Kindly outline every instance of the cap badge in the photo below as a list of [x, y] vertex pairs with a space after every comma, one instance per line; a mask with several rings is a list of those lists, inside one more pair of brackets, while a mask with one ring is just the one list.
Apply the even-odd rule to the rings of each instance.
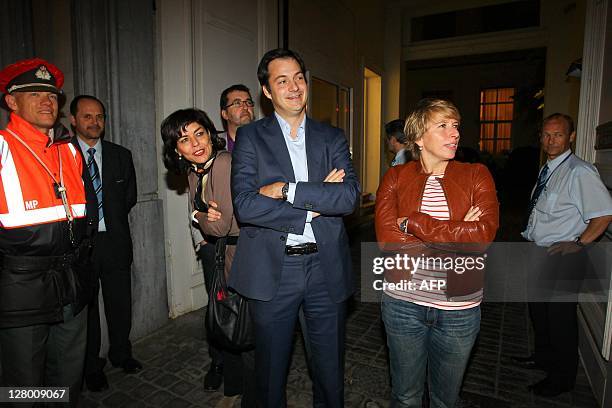
[[50, 80], [51, 78], [51, 76], [49, 72], [45, 66], [43, 65], [41, 65], [37, 71], [36, 70], [35, 76], [40, 79], [46, 80]]

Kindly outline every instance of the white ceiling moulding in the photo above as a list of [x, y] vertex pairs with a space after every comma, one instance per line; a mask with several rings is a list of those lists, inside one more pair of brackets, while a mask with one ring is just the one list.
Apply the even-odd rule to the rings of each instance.
[[527, 28], [529, 29], [514, 30], [506, 32], [489, 33], [441, 39], [422, 41], [404, 46], [402, 50], [402, 57], [403, 61], [411, 61], [450, 57], [491, 53], [545, 47], [547, 44], [547, 31], [541, 28]]
[[403, 9], [406, 15], [410, 17], [417, 17], [455, 11], [478, 8], [514, 2], [519, 0], [438, 0], [434, 1], [428, 0], [388, 0], [384, 5], [388, 8], [398, 8]]

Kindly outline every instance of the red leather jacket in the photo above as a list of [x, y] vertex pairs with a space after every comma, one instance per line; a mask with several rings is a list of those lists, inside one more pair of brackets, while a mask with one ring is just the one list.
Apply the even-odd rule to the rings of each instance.
[[[378, 189], [376, 199], [375, 222], [377, 239], [382, 249], [387, 248], [388, 244], [423, 242], [434, 243], [488, 243], [494, 239], [499, 223], [499, 207], [494, 182], [488, 169], [483, 164], [473, 164], [450, 161], [440, 182], [445, 194], [450, 214], [450, 220], [446, 221], [436, 219], [420, 211], [422, 197], [428, 175], [424, 172], [419, 161], [412, 161], [406, 164], [390, 168], [385, 175]], [[478, 206], [482, 212], [479, 221], [473, 222], [462, 221], [470, 206]], [[407, 234], [399, 230], [397, 223], [398, 217], [408, 217]]]

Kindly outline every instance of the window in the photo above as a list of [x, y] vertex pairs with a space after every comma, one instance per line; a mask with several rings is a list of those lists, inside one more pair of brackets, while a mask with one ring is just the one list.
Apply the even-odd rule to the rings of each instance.
[[495, 154], [511, 149], [511, 134], [513, 114], [514, 94], [514, 88], [494, 88], [482, 90], [480, 94], [480, 150]]
[[351, 114], [350, 109], [350, 90], [346, 88], [313, 76], [311, 79], [311, 92], [310, 113], [312, 118], [324, 123], [343, 129], [350, 145], [351, 137], [350, 118]]

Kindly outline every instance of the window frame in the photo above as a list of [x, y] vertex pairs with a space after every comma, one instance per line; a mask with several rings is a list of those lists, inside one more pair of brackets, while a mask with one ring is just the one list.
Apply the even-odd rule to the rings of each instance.
[[[483, 88], [480, 91], [479, 114], [479, 145], [480, 151], [492, 154], [499, 154], [506, 150], [512, 149], [512, 127], [514, 119], [516, 87], [504, 86], [493, 87]], [[500, 119], [500, 106], [506, 106], [510, 104], [510, 118]], [[488, 116], [486, 107], [494, 106], [495, 110], [492, 119]], [[496, 91], [495, 100], [491, 101], [487, 99], [487, 92]], [[499, 131], [501, 126], [507, 126], [508, 130], [506, 135], [500, 135]], [[500, 99], [500, 95], [503, 91], [512, 93], [505, 99]], [[485, 131], [486, 127], [492, 125], [492, 135], [487, 135]]]

